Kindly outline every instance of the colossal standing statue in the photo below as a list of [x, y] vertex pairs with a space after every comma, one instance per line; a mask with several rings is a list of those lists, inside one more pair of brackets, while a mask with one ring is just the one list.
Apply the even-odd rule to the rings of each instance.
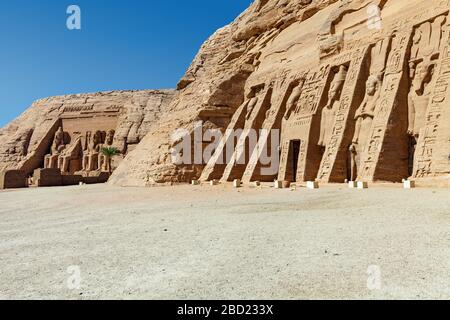
[[372, 124], [374, 120], [377, 106], [381, 99], [381, 91], [388, 58], [391, 46], [392, 38], [388, 37], [379, 41], [371, 47], [370, 52], [369, 76], [366, 82], [364, 99], [356, 111], [354, 119], [355, 121], [355, 130], [351, 144], [349, 148], [349, 164], [348, 177], [350, 181], [356, 181], [360, 170], [362, 155], [369, 143], [372, 130]]
[[433, 77], [437, 62], [439, 58], [443, 26], [446, 20], [446, 16], [439, 16], [433, 21], [425, 22], [416, 29], [414, 35], [409, 66], [411, 83], [410, 91], [408, 95], [408, 135], [410, 136], [409, 159], [409, 169], [411, 175], [414, 162], [416, 146], [422, 130], [425, 126], [426, 122], [426, 115], [432, 92], [432, 87]]
[[286, 107], [286, 112], [284, 116], [285, 120], [288, 120], [292, 112], [296, 110], [302, 91], [304, 83], [304, 79], [300, 84], [296, 86], [292, 92], [292, 93], [287, 102]]
[[340, 102], [340, 98], [347, 73], [347, 68], [344, 66], [340, 66], [339, 70], [336, 74], [330, 86], [328, 97], [328, 101], [327, 105], [323, 108], [320, 129], [320, 135], [318, 145], [322, 147], [326, 147], [330, 140], [333, 129], [336, 111], [339, 106]]
[[412, 80], [410, 92], [408, 96], [408, 113], [409, 119], [408, 134], [417, 140], [420, 134], [421, 129], [424, 127], [427, 108], [430, 100], [431, 90], [430, 83], [432, 79], [435, 64], [430, 61], [419, 61], [416, 67], [414, 62], [410, 64], [410, 75]]
[[382, 81], [382, 75], [370, 75], [366, 83], [366, 92], [365, 97], [359, 108], [357, 110], [355, 116], [355, 133], [350, 147], [351, 163], [351, 170], [350, 174], [351, 176], [350, 180], [354, 181], [357, 179], [359, 163], [359, 157], [362, 153], [367, 145], [371, 130], [373, 120], [375, 116], [375, 109], [380, 98], [380, 92]]

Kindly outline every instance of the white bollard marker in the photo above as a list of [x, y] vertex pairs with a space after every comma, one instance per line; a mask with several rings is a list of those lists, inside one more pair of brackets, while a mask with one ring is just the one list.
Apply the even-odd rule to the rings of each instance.
[[414, 189], [415, 187], [415, 181], [405, 180], [404, 183], [404, 189]]
[[356, 181], [352, 181], [348, 182], [348, 184], [349, 188], [354, 189], [356, 189], [358, 186]]
[[357, 183], [357, 188], [360, 189], [368, 189], [368, 184], [369, 183], [360, 181], [358, 182]]
[[283, 187], [283, 182], [281, 181], [274, 181], [274, 188], [277, 189], [282, 189]]
[[316, 181], [308, 181], [307, 184], [307, 188], [312, 190], [317, 189], [319, 189], [319, 183]]

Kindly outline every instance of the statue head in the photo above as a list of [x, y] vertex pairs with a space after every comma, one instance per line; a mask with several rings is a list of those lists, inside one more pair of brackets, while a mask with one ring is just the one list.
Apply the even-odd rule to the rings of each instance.
[[102, 132], [100, 131], [96, 131], [92, 139], [93, 146], [94, 144], [95, 146], [101, 143], [102, 137]]
[[345, 66], [341, 66], [335, 76], [330, 86], [328, 97], [329, 101], [329, 108], [331, 108], [334, 101], [337, 101], [340, 97], [347, 73], [347, 69]]
[[58, 146], [58, 145], [63, 144], [64, 140], [64, 132], [62, 128], [63, 127], [59, 127], [55, 135], [54, 140], [54, 144]]
[[115, 132], [115, 130], [109, 130], [107, 133], [105, 140], [105, 143], [108, 145], [112, 145], [114, 140]]

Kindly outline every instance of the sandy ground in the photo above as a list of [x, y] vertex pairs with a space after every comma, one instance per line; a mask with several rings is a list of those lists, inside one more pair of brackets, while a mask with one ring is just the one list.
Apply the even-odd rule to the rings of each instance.
[[229, 186], [183, 186], [145, 189], [121, 188], [99, 185], [0, 192], [0, 298], [7, 299], [111, 299], [345, 299], [450, 298], [450, 189], [426, 189], [404, 190], [397, 186], [380, 186], [365, 190], [351, 190], [341, 186], [331, 186], [315, 190], [233, 189]]

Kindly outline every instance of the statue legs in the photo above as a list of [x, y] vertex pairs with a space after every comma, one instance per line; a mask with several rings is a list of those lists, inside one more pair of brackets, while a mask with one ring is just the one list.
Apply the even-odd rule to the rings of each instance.
[[69, 169], [71, 157], [69, 156], [63, 156], [59, 158], [59, 168], [63, 174], [69, 172]]
[[97, 170], [99, 161], [99, 154], [97, 153], [93, 153], [95, 154], [88, 154], [83, 156], [82, 167], [83, 167], [83, 171], [93, 171]]
[[44, 161], [44, 168], [47, 169], [53, 169], [58, 168], [58, 156], [56, 155], [46, 155]]

